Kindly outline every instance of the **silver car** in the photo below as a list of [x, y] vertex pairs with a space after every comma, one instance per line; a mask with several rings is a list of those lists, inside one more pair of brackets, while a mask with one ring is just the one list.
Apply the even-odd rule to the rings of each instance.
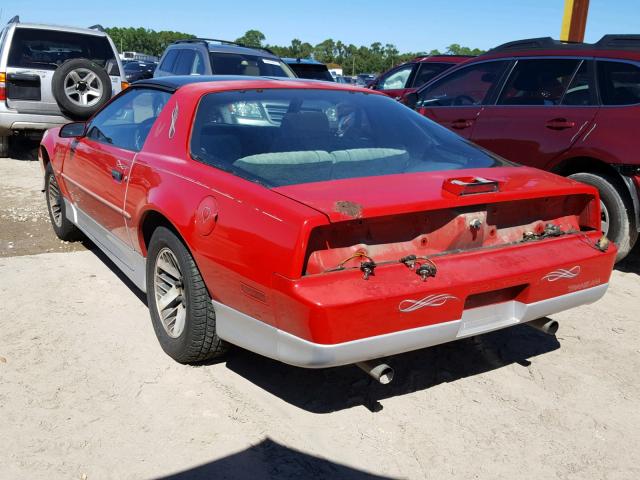
[[72, 120], [86, 120], [124, 87], [123, 68], [115, 47], [110, 37], [98, 26], [86, 29], [22, 23], [15, 16], [0, 32], [0, 157], [7, 155], [9, 135], [39, 136], [46, 129], [67, 123]]

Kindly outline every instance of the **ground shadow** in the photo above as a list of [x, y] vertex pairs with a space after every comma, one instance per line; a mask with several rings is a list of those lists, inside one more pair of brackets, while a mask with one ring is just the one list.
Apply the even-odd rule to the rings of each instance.
[[525, 325], [518, 326], [434, 347], [389, 357], [385, 361], [395, 369], [395, 378], [390, 385], [380, 385], [355, 366], [348, 366], [316, 370], [297, 368], [280, 363], [238, 348], [231, 351], [226, 361], [227, 368], [290, 404], [313, 413], [323, 414], [362, 405], [374, 412], [383, 409], [380, 400], [427, 389], [444, 382], [450, 382], [496, 369], [515, 363], [525, 366], [530, 364], [528, 359], [558, 349], [560, 345], [556, 337], [547, 335]]
[[40, 140], [17, 136], [9, 137], [9, 158], [17, 160], [33, 161], [37, 160], [38, 148]]
[[85, 236], [82, 240], [83, 245], [101, 260], [129, 289], [138, 299], [142, 303], [147, 307], [147, 301], [146, 294], [139, 289], [120, 269], [106, 254], [89, 239]]
[[638, 241], [634, 248], [624, 260], [615, 265], [615, 269], [622, 272], [630, 273], [634, 273], [640, 275], [640, 241]]
[[279, 444], [268, 438], [260, 443], [238, 453], [181, 472], [158, 478], [158, 480], [193, 480], [250, 479], [254, 480], [271, 479], [285, 480], [290, 479], [325, 479], [382, 480], [391, 478], [372, 474], [307, 454]]

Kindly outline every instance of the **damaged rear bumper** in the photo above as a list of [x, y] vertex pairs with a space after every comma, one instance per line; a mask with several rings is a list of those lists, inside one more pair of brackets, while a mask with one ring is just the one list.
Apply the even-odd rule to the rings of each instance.
[[530, 321], [575, 307], [597, 301], [604, 295], [608, 287], [608, 283], [532, 303], [512, 301], [464, 310], [461, 319], [335, 344], [322, 344], [309, 341], [262, 322], [218, 302], [213, 301], [216, 312], [217, 333], [224, 340], [252, 351], [288, 364], [308, 368], [322, 368], [350, 364], [432, 346]]

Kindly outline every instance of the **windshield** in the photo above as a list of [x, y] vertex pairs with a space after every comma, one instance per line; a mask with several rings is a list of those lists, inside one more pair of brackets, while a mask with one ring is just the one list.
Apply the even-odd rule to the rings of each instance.
[[388, 97], [372, 93], [335, 90], [287, 89], [264, 89], [258, 90], [222, 92], [205, 95], [199, 104], [192, 132], [191, 153], [194, 159], [252, 181], [275, 187], [279, 186], [347, 178], [499, 166], [508, 164]]
[[69, 59], [82, 58], [89, 59], [104, 68], [109, 60], [115, 62], [114, 52], [106, 37], [100, 36], [51, 30], [26, 28], [17, 28], [14, 33], [8, 59], [8, 65], [12, 67], [33, 68], [53, 70]]
[[280, 60], [276, 58], [268, 58], [254, 55], [234, 53], [230, 53], [210, 52], [212, 70], [212, 74], [223, 75], [266, 76], [295, 78], [295, 74]]

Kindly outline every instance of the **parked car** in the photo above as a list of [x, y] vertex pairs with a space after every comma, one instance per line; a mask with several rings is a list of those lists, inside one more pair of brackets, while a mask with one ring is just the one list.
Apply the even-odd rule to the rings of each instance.
[[173, 43], [164, 52], [154, 73], [154, 77], [158, 77], [178, 75], [231, 75], [280, 77], [295, 78], [295, 74], [281, 59], [268, 49], [264, 48], [249, 48], [239, 43], [213, 39], [198, 39], [180, 40]]
[[337, 83], [346, 84], [353, 84], [355, 83], [351, 77], [350, 76], [338, 75], [335, 80]]
[[44, 130], [67, 123], [71, 119], [87, 119], [109, 100], [111, 96], [126, 87], [122, 71], [122, 66], [115, 47], [109, 36], [98, 26], [87, 29], [21, 23], [18, 17], [14, 17], [0, 32], [0, 157], [7, 156], [8, 136], [16, 134], [40, 137]]
[[404, 103], [406, 102], [406, 95], [413, 92], [443, 72], [452, 67], [475, 57], [472, 56], [452, 55], [438, 55], [436, 56], [421, 56], [393, 68], [382, 74], [375, 80], [369, 84], [369, 88], [375, 89]]
[[335, 80], [329, 71], [326, 65], [318, 61], [312, 59], [290, 58], [282, 58], [282, 61], [288, 65], [295, 73], [298, 78], [328, 81], [334, 82]]
[[[47, 204], [54, 233], [66, 241], [83, 232], [146, 294], [154, 329], [164, 351], [179, 362], [195, 362], [223, 354], [227, 342], [289, 364], [312, 368], [349, 364], [438, 344], [525, 322], [600, 299], [607, 287], [617, 249], [601, 239], [598, 192], [593, 187], [535, 169], [517, 166], [476, 146], [382, 94], [328, 82], [202, 77], [163, 77], [134, 83], [86, 123], [73, 123], [46, 133], [41, 146]], [[289, 104], [284, 115], [271, 116], [270, 104]], [[252, 125], [239, 120], [260, 117], [266, 121]]]
[[356, 77], [356, 81], [355, 83], [360, 86], [367, 86], [371, 84], [376, 79], [376, 75], [374, 74], [368, 73], [364, 73], [362, 74], [358, 74]]
[[410, 103], [417, 101], [418, 111], [468, 139], [504, 157], [522, 164], [548, 170], [595, 186], [600, 192], [603, 230], [618, 246], [618, 260], [624, 258], [636, 242], [640, 225], [640, 160], [635, 153], [640, 147], [637, 119], [640, 115], [640, 35], [607, 35], [594, 44], [564, 43], [548, 38], [530, 39], [507, 43], [445, 73], [419, 90]]
[[148, 79], [153, 78], [153, 74], [157, 65], [157, 64], [150, 62], [129, 61], [129, 62], [124, 63], [123, 68], [125, 73], [125, 77], [128, 83], [132, 83], [139, 80]]

